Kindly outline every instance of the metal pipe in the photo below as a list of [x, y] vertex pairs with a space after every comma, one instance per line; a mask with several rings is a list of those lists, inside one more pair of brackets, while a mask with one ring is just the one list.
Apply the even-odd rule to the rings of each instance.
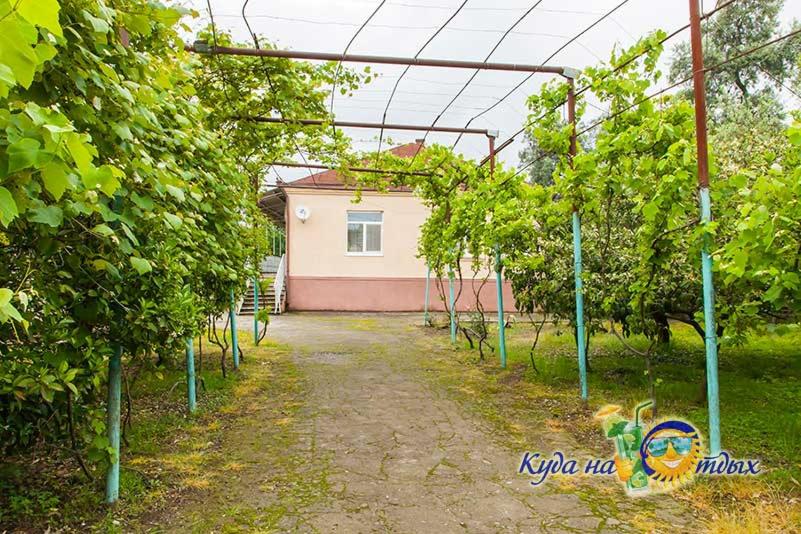
[[505, 334], [504, 306], [503, 293], [503, 286], [502, 263], [500, 246], [496, 246], [496, 280], [497, 290], [498, 312], [499, 346], [501, 364], [501, 368], [506, 368], [507, 364], [507, 358]]
[[195, 364], [194, 358], [193, 337], [186, 338], [186, 366], [187, 390], [188, 410], [191, 415], [196, 409], [196, 387]]
[[449, 269], [449, 289], [450, 311], [450, 331], [451, 343], [455, 344], [457, 340], [457, 333], [455, 309], [455, 303], [454, 274], [453, 269]]
[[[708, 142], [707, 130], [705, 78], [700, 6], [698, 0], [689, 0], [690, 14], [691, 40], [698, 163], [699, 196], [701, 216], [700, 224], [705, 227], [712, 219], [709, 183]], [[710, 254], [711, 242], [709, 234], [705, 232], [703, 240], [702, 259], [703, 299], [704, 309], [707, 389], [709, 421], [709, 446], [711, 456], [718, 456], [721, 450], [717, 343], [713, 271], [713, 262]]]
[[425, 286], [424, 311], [424, 326], [429, 326], [430, 322], [429, 317], [429, 306], [430, 284], [431, 267], [427, 265], [426, 281]]
[[[388, 170], [371, 168], [355, 167], [347, 167], [347, 170], [351, 172], [364, 173], [372, 173], [391, 174], [407, 176], [419, 176], [426, 177], [431, 176], [431, 173], [416, 171], [412, 171]], [[332, 167], [318, 164], [312, 164], [289, 162], [271, 162], [268, 165], [292, 168], [304, 168], [326, 170], [338, 170]]]
[[330, 53], [286, 50], [280, 50], [214, 46], [204, 41], [195, 41], [194, 45], [186, 45], [185, 50], [193, 53], [247, 56], [324, 61], [403, 65], [426, 67], [453, 68], [534, 73], [546, 73], [566, 76], [576, 71], [568, 67], [560, 66], [534, 65], [472, 61], [465, 61], [384, 56]]
[[[498, 319], [499, 352], [500, 354], [501, 368], [506, 368], [507, 364], [507, 360], [505, 332], [503, 289], [502, 260], [500, 246], [496, 244], [495, 251], [496, 281], [497, 297]], [[495, 136], [488, 136], [489, 146], [490, 180], [494, 179], [495, 165], [496, 161], [495, 154]]]
[[253, 289], [254, 303], [254, 345], [258, 347], [259, 341], [259, 322], [258, 318], [259, 308], [259, 276], [255, 276], [253, 281], [254, 285]]
[[110, 504], [116, 502], [119, 498], [120, 464], [120, 432], [121, 428], [120, 421], [121, 391], [121, 367], [122, 345], [115, 345], [113, 353], [109, 360], [108, 375], [107, 427], [107, 435], [109, 444], [113, 451], [112, 460], [108, 468], [106, 476], [106, 489], [105, 502]]
[[357, 128], [397, 130], [468, 134], [489, 135], [489, 130], [485, 129], [465, 128], [424, 125], [417, 125], [393, 123], [360, 122], [356, 121], [327, 121], [316, 119], [298, 119], [298, 120], [275, 117], [246, 117], [236, 117], [237, 120], [273, 124], [281, 124], [285, 123], [298, 124], [304, 126], [329, 126]]
[[239, 364], [239, 355], [238, 336], [236, 320], [236, 311], [235, 307], [236, 305], [233, 288], [230, 291], [230, 308], [229, 312], [231, 332], [232, 345], [234, 368], [238, 370]]
[[[584, 312], [582, 252], [581, 221], [578, 207], [574, 205], [572, 217], [574, 256], [576, 315], [576, 337], [581, 397], [585, 402], [588, 398], [588, 390], [586, 364], [586, 356]], [[574, 158], [577, 153], [576, 104], [575, 85], [574, 81], [571, 77], [568, 81], [569, 86], [568, 95], [568, 121], [572, 128], [570, 140], [569, 153], [568, 157], [571, 168], [574, 164]]]

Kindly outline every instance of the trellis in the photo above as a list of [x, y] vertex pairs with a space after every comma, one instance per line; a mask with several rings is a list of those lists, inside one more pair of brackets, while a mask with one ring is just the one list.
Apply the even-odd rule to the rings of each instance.
[[[579, 71], [568, 67], [483, 62], [377, 56], [260, 49], [254, 33], [255, 48], [220, 47], [200, 40], [186, 47], [187, 51], [212, 55], [219, 54], [271, 58], [279, 58], [384, 64], [517, 72], [559, 74], [570, 84], [567, 99], [568, 121], [572, 128], [568, 158], [570, 165], [577, 152], [577, 136], [598, 125], [601, 121], [578, 133], [576, 123], [576, 97], [590, 88], [586, 87], [576, 90], [574, 81]], [[714, 68], [704, 66], [701, 22], [738, 0], [731, 0], [702, 15], [699, 0], [689, 0], [690, 23], [664, 38], [661, 44], [690, 28], [693, 71], [692, 79], [695, 99], [699, 207], [701, 216], [700, 225], [704, 226], [712, 220], [710, 193], [706, 113], [705, 73]], [[714, 456], [721, 452], [716, 321], [715, 317], [713, 269], [709, 235], [705, 236], [702, 252], [703, 305], [705, 328], [705, 341], [710, 453]], [[381, 129], [399, 130], [456, 133], [463, 135], [485, 135], [489, 141], [488, 155], [480, 162], [482, 166], [489, 163], [491, 177], [494, 173], [497, 154], [509, 146], [517, 136], [524, 132], [527, 125], [496, 147], [497, 131], [469, 128], [470, 122], [464, 128], [386, 123], [365, 123], [285, 118], [282, 113], [280, 118], [238, 117], [239, 120], [269, 123], [291, 123], [311, 127], [333, 126]], [[106, 501], [113, 502], [118, 498], [119, 484], [120, 398], [121, 350], [117, 350], [110, 358], [108, 400], [108, 436], [115, 453], [107, 474]], [[580, 206], [573, 206], [571, 219], [572, 223], [576, 303], [575, 308], [580, 395], [584, 401], [588, 401], [583, 300], [582, 245]], [[501, 366], [506, 367], [503, 293], [502, 251], [495, 247], [495, 264], [497, 283], [498, 323]], [[193, 412], [196, 406], [193, 345], [191, 339], [186, 341], [187, 401], [189, 413]], [[231, 289], [229, 317], [231, 326], [234, 367], [239, 368], [239, 351], [236, 322], [235, 295]], [[450, 331], [452, 342], [456, 341], [454, 273], [449, 271]], [[367, 167], [348, 167], [351, 172], [404, 174], [397, 171]], [[429, 318], [429, 292], [431, 268], [427, 267], [424, 319], [427, 325]], [[331, 168], [304, 162], [304, 164], [289, 162], [273, 162], [275, 166], [315, 168]], [[781, 40], [800, 34], [799, 30], [726, 61], [738, 59]], [[629, 1], [625, 0], [603, 16], [602, 20]], [[662, 90], [649, 98], [664, 93], [689, 79]], [[258, 284], [254, 283], [254, 295], [258, 303]], [[411, 175], [431, 175], [423, 172], [407, 172]], [[253, 333], [258, 342], [258, 324]], [[595, 26], [597, 22], [583, 31], [579, 36]]]

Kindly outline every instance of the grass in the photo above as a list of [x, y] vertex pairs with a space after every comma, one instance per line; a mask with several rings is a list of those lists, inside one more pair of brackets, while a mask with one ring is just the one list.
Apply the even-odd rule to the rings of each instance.
[[[103, 503], [103, 466], [92, 466], [95, 480], [92, 484], [83, 478], [71, 458], [36, 449], [14, 457], [0, 459], [0, 533], [7, 527], [15, 532], [42, 531], [49, 529], [113, 532], [139, 530], [148, 517], [211, 489], [217, 481], [242, 467], [231, 460], [225, 443], [231, 429], [246, 420], [254, 403], [271, 397], [275, 411], [290, 414], [298, 408], [299, 383], [296, 371], [283, 347], [265, 340], [257, 350], [242, 330], [240, 342], [247, 357], [237, 373], [229, 371], [228, 379], [223, 379], [219, 370], [219, 352], [206, 350], [202, 372], [198, 372], [205, 387], [198, 389], [198, 409], [192, 417], [186, 414], [185, 375], [180, 366], [171, 366], [157, 373], [143, 374], [132, 386], [132, 425], [126, 436], [130, 446], [123, 446], [121, 461], [120, 501], [111, 508]], [[285, 421], [277, 436], [291, 428], [291, 418]], [[175, 361], [181, 361], [183, 355], [176, 355]]]
[[[719, 370], [722, 446], [736, 457], [760, 459], [763, 475], [756, 478], [738, 477], [722, 480], [702, 479], [677, 494], [697, 509], [709, 520], [710, 530], [717, 532], [801, 532], [801, 351], [801, 330], [794, 328], [780, 334], [767, 332], [751, 338], [743, 346], [722, 346]], [[538, 435], [531, 429], [544, 428], [567, 431], [592, 452], [611, 452], [610, 444], [602, 437], [592, 414], [603, 404], [619, 404], [627, 411], [648, 397], [648, 379], [642, 357], [632, 354], [613, 335], [595, 335], [590, 349], [589, 406], [585, 408], [578, 398], [578, 375], [573, 334], [551, 327], [544, 329], [534, 355], [537, 371], [532, 370], [529, 353], [534, 328], [521, 322], [507, 331], [508, 367], [502, 371], [497, 364], [498, 354], [491, 354], [481, 365], [477, 351], [470, 351], [461, 337], [455, 355], [449, 349], [429, 361], [432, 378], [450, 389], [466, 406], [501, 428], [511, 447], [532, 446]], [[704, 346], [693, 330], [676, 324], [670, 348], [660, 349], [653, 359], [659, 417], [676, 416], [691, 420], [705, 433], [708, 425], [706, 403], [700, 392], [705, 368]], [[435, 335], [428, 345], [432, 348], [447, 346], [447, 335]], [[646, 340], [634, 338], [629, 341], [640, 349], [646, 348]]]

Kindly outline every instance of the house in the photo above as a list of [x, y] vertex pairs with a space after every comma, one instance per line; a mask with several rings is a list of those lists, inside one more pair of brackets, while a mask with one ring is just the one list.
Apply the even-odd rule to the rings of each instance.
[[[425, 305], [427, 268], [424, 259], [417, 257], [420, 228], [427, 218], [429, 210], [410, 189], [402, 188], [384, 192], [363, 190], [361, 203], [354, 203], [354, 187], [347, 185], [337, 171], [329, 170], [288, 183], [282, 183], [260, 200], [261, 208], [285, 229], [287, 243], [284, 264], [286, 275], [286, 306], [289, 311], [358, 311], [391, 312], [422, 311]], [[469, 260], [464, 260], [463, 272], [465, 278], [456, 310], [468, 311], [476, 308], [475, 290], [481, 287], [483, 275], [473, 283]], [[448, 295], [448, 280], [435, 280], [432, 276], [429, 288], [429, 310], [445, 311], [442, 295]], [[493, 271], [480, 292], [481, 302], [486, 312], [497, 311], [496, 277]], [[401, 157], [412, 157], [422, 148], [422, 141], [392, 148], [392, 153]], [[515, 310], [510, 284], [504, 283], [504, 309]], [[460, 282], [456, 279], [456, 293], [460, 291]]]

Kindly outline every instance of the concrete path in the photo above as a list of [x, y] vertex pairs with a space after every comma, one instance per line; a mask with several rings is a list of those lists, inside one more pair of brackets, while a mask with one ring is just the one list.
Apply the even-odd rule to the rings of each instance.
[[[310, 384], [305, 445], [314, 456], [327, 459], [327, 477], [332, 498], [304, 513], [303, 524], [310, 530], [325, 532], [610, 532], [649, 530], [647, 525], [629, 525], [623, 516], [638, 509], [636, 504], [613, 508], [593, 503], [555, 481], [534, 489], [517, 471], [523, 451], [508, 450], [493, 437], [491, 428], [436, 391], [420, 374], [425, 357], [418, 343], [422, 333], [414, 324], [420, 317], [402, 316], [299, 314], [277, 317], [271, 326], [270, 336], [293, 347], [294, 358]], [[668, 505], [651, 513], [663, 521], [689, 523], [671, 499]], [[548, 441], [561, 448], [570, 447], [567, 436], [551, 436]], [[604, 480], [607, 490], [619, 491], [611, 480]]]

